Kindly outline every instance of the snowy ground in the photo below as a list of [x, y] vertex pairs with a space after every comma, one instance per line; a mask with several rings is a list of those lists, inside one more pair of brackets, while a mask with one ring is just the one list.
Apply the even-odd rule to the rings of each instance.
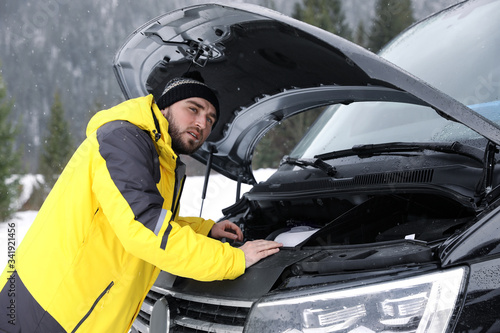
[[[220, 175], [210, 175], [209, 184], [206, 197], [203, 206], [202, 217], [217, 220], [222, 216], [221, 210], [233, 204], [236, 198], [236, 182], [230, 180]], [[24, 211], [15, 213], [12, 219], [6, 222], [0, 222], [0, 271], [2, 271], [8, 259], [8, 246], [14, 242], [17, 247], [28, 230], [38, 211]], [[185, 184], [181, 201], [181, 215], [186, 216], [200, 216], [201, 196], [204, 179], [203, 177], [188, 177]], [[23, 180], [23, 187], [25, 190], [22, 194], [22, 198], [28, 196], [36, 177], [27, 176]], [[275, 171], [271, 169], [261, 169], [254, 172], [257, 181], [262, 181], [268, 178]], [[241, 191], [242, 195], [250, 189], [250, 185], [243, 185]]]

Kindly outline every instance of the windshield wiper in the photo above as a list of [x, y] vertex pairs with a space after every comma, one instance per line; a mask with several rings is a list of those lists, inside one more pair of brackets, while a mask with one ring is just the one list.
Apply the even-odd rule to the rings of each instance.
[[316, 168], [325, 172], [329, 176], [334, 176], [337, 172], [335, 168], [331, 165], [318, 158], [308, 159], [301, 159], [293, 158], [289, 156], [284, 156], [280, 163], [280, 166], [284, 164], [289, 164], [304, 167], [308, 166]]
[[315, 159], [326, 160], [341, 158], [341, 157], [356, 156], [363, 158], [384, 154], [393, 153], [421, 152], [425, 150], [455, 154], [469, 157], [483, 164], [483, 159], [484, 153], [481, 149], [459, 143], [460, 142], [446, 143], [428, 143], [412, 142], [408, 143], [404, 142], [390, 142], [392, 143], [358, 145], [354, 146], [350, 149], [335, 151], [314, 156]]

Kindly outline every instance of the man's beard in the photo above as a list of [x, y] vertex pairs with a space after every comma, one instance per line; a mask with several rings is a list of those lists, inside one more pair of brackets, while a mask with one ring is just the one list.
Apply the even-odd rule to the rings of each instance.
[[175, 153], [179, 155], [183, 154], [185, 155], [189, 155], [193, 153], [201, 146], [203, 142], [199, 142], [199, 143], [194, 145], [190, 145], [182, 140], [181, 137], [182, 134], [176, 123], [173, 121], [173, 117], [170, 116], [170, 112], [168, 112], [167, 117], [169, 124], [168, 132], [171, 138], [172, 142], [171, 146]]

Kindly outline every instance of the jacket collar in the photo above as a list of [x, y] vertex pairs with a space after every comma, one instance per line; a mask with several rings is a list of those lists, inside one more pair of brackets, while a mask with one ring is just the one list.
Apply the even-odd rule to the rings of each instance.
[[[105, 124], [112, 121], [119, 120], [127, 121], [137, 126], [150, 134], [151, 138], [154, 143], [162, 165], [168, 169], [173, 171], [176, 165], [176, 161], [178, 157], [172, 149], [171, 144], [171, 138], [168, 132], [168, 122], [154, 102], [152, 94], [146, 96], [128, 100], [117, 105], [109, 109], [101, 111], [95, 114], [89, 122], [87, 126], [86, 133], [88, 137], [100, 127]], [[161, 135], [158, 140], [157, 132], [159, 128]], [[157, 124], [155, 124], [155, 116], [157, 120]]]

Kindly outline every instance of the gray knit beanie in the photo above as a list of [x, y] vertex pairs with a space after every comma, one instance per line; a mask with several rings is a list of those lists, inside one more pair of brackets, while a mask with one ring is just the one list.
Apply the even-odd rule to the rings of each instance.
[[219, 103], [215, 93], [204, 83], [191, 77], [179, 77], [171, 80], [167, 83], [161, 97], [156, 102], [156, 103], [160, 110], [164, 109], [178, 101], [192, 97], [199, 97], [205, 99], [213, 105], [216, 111], [218, 121], [219, 117]]

